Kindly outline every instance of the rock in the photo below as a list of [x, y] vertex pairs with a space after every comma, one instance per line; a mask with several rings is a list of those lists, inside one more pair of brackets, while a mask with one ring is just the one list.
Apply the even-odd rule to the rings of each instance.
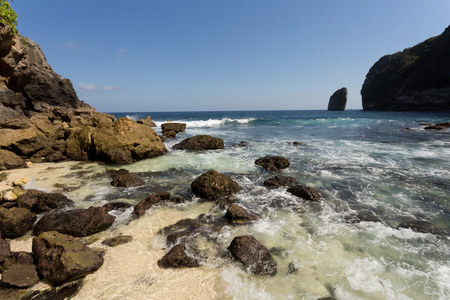
[[6, 201], [11, 202], [16, 201], [18, 197], [17, 196], [13, 191], [6, 191], [3, 195], [3, 201]]
[[423, 128], [426, 130], [444, 130], [450, 128], [450, 122], [445, 122], [443, 123], [439, 123], [435, 125], [430, 125]]
[[178, 244], [171, 249], [165, 256], [160, 259], [157, 263], [160, 268], [186, 268], [199, 267], [198, 262], [194, 258], [190, 257], [185, 253], [187, 247], [183, 244]]
[[144, 119], [138, 119], [137, 122], [138, 123], [146, 125], [152, 127], [157, 127], [157, 126], [154, 121], [153, 122], [150, 116], [148, 116]]
[[269, 170], [274, 171], [286, 168], [290, 165], [290, 163], [288, 159], [282, 156], [265, 156], [265, 157], [257, 159], [255, 162], [255, 164], [264, 168], [265, 169]]
[[50, 289], [42, 291], [35, 291], [29, 295], [21, 298], [21, 300], [59, 300], [72, 299], [79, 291], [82, 286], [83, 282], [81, 278], [80, 280], [65, 283], [57, 287], [53, 287]]
[[165, 131], [162, 133], [162, 137], [166, 140], [167, 139], [173, 139], [175, 138], [177, 133], [176, 132], [172, 130], [167, 130], [169, 131]]
[[198, 135], [193, 137], [188, 138], [177, 144], [172, 147], [173, 149], [182, 150], [202, 151], [211, 150], [224, 149], [224, 141], [220, 138], [213, 137], [209, 135]]
[[108, 212], [115, 210], [125, 210], [131, 207], [132, 207], [132, 205], [128, 203], [120, 202], [111, 202], [113, 203], [108, 203], [102, 206], [106, 208]]
[[298, 184], [295, 178], [286, 176], [281, 176], [277, 175], [277, 176], [272, 177], [264, 181], [264, 186], [269, 187], [277, 187], [275, 188], [284, 187], [290, 187], [294, 186]]
[[145, 214], [145, 211], [149, 209], [154, 205], [161, 201], [170, 199], [170, 194], [171, 193], [163, 191], [165, 192], [160, 192], [152, 194], [137, 204], [134, 209], [134, 213], [139, 217]]
[[239, 206], [235, 204], [231, 204], [228, 208], [225, 217], [230, 223], [234, 224], [238, 224], [240, 225], [250, 223], [262, 217], [258, 214], [250, 212]]
[[163, 134], [167, 131], [173, 131], [177, 134], [181, 132], [185, 132], [186, 126], [186, 124], [184, 123], [174, 123], [170, 122], [172, 123], [163, 123], [161, 126], [161, 127]]
[[242, 141], [238, 143], [233, 143], [232, 146], [235, 147], [245, 147], [249, 144], [245, 141]]
[[127, 174], [119, 175], [115, 175], [113, 176], [113, 180], [111, 183], [112, 186], [119, 187], [123, 187], [127, 188], [132, 187], [136, 187], [140, 186], [145, 185], [145, 181], [133, 174], [129, 173]]
[[268, 249], [257, 240], [257, 239], [250, 235], [244, 235], [235, 237], [228, 248], [231, 254], [246, 267], [250, 270], [250, 272], [256, 275], [275, 275], [277, 271], [277, 263], [273, 259]]
[[225, 174], [221, 174], [214, 170], [209, 170], [200, 176], [192, 182], [191, 187], [193, 194], [199, 197], [204, 198], [208, 200], [217, 200], [224, 197], [237, 193], [240, 189], [239, 185], [229, 176]]
[[294, 263], [292, 262], [291, 261], [288, 265], [288, 270], [287, 274], [289, 275], [293, 274], [297, 274], [298, 273], [298, 269]]
[[20, 237], [24, 235], [32, 229], [33, 225], [37, 218], [36, 214], [25, 208], [14, 207], [10, 209], [0, 208], [0, 230], [5, 238], [15, 238]]
[[123, 235], [115, 237], [106, 239], [103, 242], [102, 240], [102, 244], [106, 245], [110, 247], [114, 247], [131, 242], [132, 240], [132, 236], [128, 235]]
[[185, 242], [186, 238], [200, 231], [201, 225], [200, 221], [192, 219], [183, 219], [172, 225], [163, 228], [161, 231], [163, 234], [167, 235], [166, 240], [168, 246], [170, 246], [179, 243], [180, 241]]
[[9, 268], [2, 273], [1, 281], [3, 282], [19, 288], [26, 288], [34, 286], [40, 280], [36, 270], [36, 266], [31, 264], [14, 264]]
[[344, 111], [346, 107], [347, 101], [347, 97], [348, 93], [347, 88], [344, 87], [340, 89], [334, 92], [334, 93], [330, 98], [328, 105], [328, 110], [331, 111]]
[[305, 200], [307, 200], [315, 202], [319, 202], [321, 197], [318, 191], [311, 187], [309, 187], [302, 185], [295, 185], [286, 191], [290, 193]]
[[40, 213], [56, 209], [60, 209], [72, 206], [74, 205], [74, 202], [66, 197], [66, 196], [60, 193], [52, 192], [54, 193], [47, 193], [42, 191], [30, 189], [26, 193], [22, 195], [17, 199], [18, 207], [26, 208], [35, 213]]
[[227, 196], [216, 200], [215, 204], [222, 208], [222, 209], [227, 207], [233, 203], [236, 199], [237, 198]]
[[115, 217], [109, 214], [107, 208], [103, 207], [90, 207], [87, 209], [76, 209], [68, 211], [51, 213], [41, 218], [34, 227], [34, 232], [37, 236], [44, 232], [51, 231], [57, 231], [60, 233], [71, 235], [75, 237], [81, 237], [91, 235], [109, 228], [115, 222]]
[[8, 175], [7, 173], [0, 173], [0, 182], [1, 182], [7, 179]]
[[40, 274], [54, 285], [59, 285], [65, 282], [73, 280], [85, 276], [90, 273], [97, 270], [103, 264], [103, 260], [102, 256], [96, 253], [88, 247], [73, 237], [62, 234], [55, 231], [42, 233], [38, 236], [33, 238], [32, 249], [37, 262], [37, 268]]
[[450, 83], [448, 70], [450, 69], [450, 30], [450, 26], [440, 35], [429, 39], [417, 45], [391, 55], [382, 56], [370, 69], [363, 84], [361, 91], [363, 110], [450, 110]]
[[9, 256], [5, 257], [4, 261], [0, 264], [0, 272], [4, 272], [12, 266], [16, 264], [20, 264], [24, 265], [26, 264], [30, 265], [34, 265], [34, 258], [32, 254], [33, 253], [23, 252], [11, 252]]
[[13, 186], [18, 186], [20, 187], [24, 185], [29, 182], [29, 178], [27, 177], [23, 177], [25, 178], [18, 179], [14, 181], [13, 182]]
[[0, 263], [2, 263], [7, 256], [11, 255], [11, 251], [9, 242], [1, 238], [0, 239]]
[[6, 170], [20, 168], [26, 168], [27, 166], [26, 161], [14, 153], [9, 151], [0, 149], [0, 170]]

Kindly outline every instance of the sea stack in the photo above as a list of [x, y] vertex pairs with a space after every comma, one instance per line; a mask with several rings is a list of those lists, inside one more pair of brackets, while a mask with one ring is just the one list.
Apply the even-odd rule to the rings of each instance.
[[369, 70], [361, 90], [363, 110], [407, 111], [438, 110], [450, 110], [450, 26], [440, 35], [429, 39], [412, 47], [391, 55], [386, 55], [379, 59]]
[[331, 111], [344, 111], [346, 107], [347, 101], [348, 92], [346, 87], [344, 87], [340, 89], [334, 92], [334, 93], [330, 98], [328, 106], [328, 110]]

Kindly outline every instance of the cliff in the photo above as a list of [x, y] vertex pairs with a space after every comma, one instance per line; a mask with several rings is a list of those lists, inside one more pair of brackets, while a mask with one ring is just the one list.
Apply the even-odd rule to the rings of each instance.
[[[126, 119], [114, 120], [113, 116], [97, 112], [94, 108], [79, 100], [69, 79], [65, 79], [52, 70], [39, 46], [29, 38], [12, 35], [9, 25], [0, 24], [0, 169], [19, 167], [26, 165], [19, 158], [35, 161], [57, 161], [69, 159], [82, 160], [95, 160], [116, 163], [129, 163], [136, 160], [164, 154], [167, 150], [153, 129], [149, 126]], [[5, 161], [17, 161], [19, 163], [11, 165]]]
[[347, 88], [344, 87], [334, 92], [329, 101], [328, 108], [329, 111], [344, 111], [346, 107], [347, 101], [348, 92]]
[[363, 109], [370, 110], [450, 110], [450, 26], [440, 35], [429, 39], [413, 47], [391, 55], [386, 55], [373, 65], [366, 76], [361, 92]]

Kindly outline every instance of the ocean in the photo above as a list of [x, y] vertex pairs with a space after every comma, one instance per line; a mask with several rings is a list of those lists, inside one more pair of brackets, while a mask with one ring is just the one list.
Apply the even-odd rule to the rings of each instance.
[[[111, 113], [116, 117], [128, 117], [135, 120], [151, 116], [158, 126], [169, 120], [188, 124], [186, 130], [165, 143], [169, 154], [123, 166], [72, 163], [59, 180], [63, 183], [80, 187], [65, 194], [82, 207], [116, 201], [124, 201], [135, 204], [153, 192], [164, 190], [186, 198], [185, 204], [151, 208], [141, 220], [131, 220], [131, 211], [118, 213], [114, 228], [103, 235], [130, 234], [134, 242], [106, 251], [105, 267], [85, 279], [85, 286], [77, 299], [154, 299], [162, 297], [176, 299], [178, 290], [188, 299], [330, 299], [450, 299], [450, 131], [425, 130], [423, 125], [450, 121], [450, 112], [376, 112], [349, 110], [344, 112], [321, 111], [263, 111]], [[240, 185], [241, 191], [235, 195], [236, 203], [263, 216], [252, 224], [227, 227], [213, 239], [200, 239], [206, 257], [201, 257], [201, 267], [197, 269], [175, 270], [159, 270], [154, 261], [167, 251], [160, 229], [182, 218], [193, 218], [202, 213], [220, 217], [226, 211], [191, 194], [190, 185], [195, 178], [209, 169], [228, 174]], [[253, 276], [228, 255], [226, 249], [234, 236], [250, 233], [270, 250], [279, 268], [276, 276]], [[292, 176], [300, 183], [317, 189], [322, 197], [320, 203], [309, 203], [289, 194], [285, 188], [270, 189], [263, 186], [263, 181], [275, 175]], [[207, 134], [224, 139], [225, 149], [205, 152], [171, 150], [172, 146], [189, 136]], [[148, 183], [145, 187], [122, 189], [112, 187], [104, 170], [109, 168], [125, 168], [142, 178]], [[277, 172], [264, 170], [254, 164], [254, 160], [267, 155], [280, 155], [290, 159], [289, 168]], [[43, 184], [37, 179], [29, 183], [32, 188]], [[131, 272], [121, 275], [119, 265]], [[245, 147], [237, 145], [242, 141], [247, 142]]]

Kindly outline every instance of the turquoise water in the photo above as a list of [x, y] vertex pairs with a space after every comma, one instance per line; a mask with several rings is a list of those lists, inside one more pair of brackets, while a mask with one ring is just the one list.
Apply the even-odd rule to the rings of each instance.
[[[219, 262], [224, 294], [233, 299], [314, 299], [331, 296], [340, 299], [450, 299], [450, 131], [428, 131], [420, 124], [446, 122], [450, 120], [450, 112], [375, 112], [353, 111], [339, 112], [317, 111], [235, 111], [229, 112], [177, 112], [113, 113], [116, 118], [124, 116], [137, 119], [149, 116], [159, 125], [169, 120], [186, 123], [186, 132], [178, 134], [176, 139], [165, 143], [170, 152], [165, 156], [135, 163], [126, 167], [153, 184], [142, 190], [135, 190], [131, 198], [139, 199], [150, 191], [163, 188], [193, 201], [198, 201], [190, 192], [189, 187], [193, 179], [210, 168], [230, 174], [243, 189], [236, 196], [239, 204], [262, 215], [262, 219], [250, 225], [232, 228], [222, 233], [217, 240], [219, 247], [226, 248], [234, 236], [241, 234], [252, 234], [268, 247], [282, 249], [281, 253], [274, 256], [279, 266], [278, 275], [269, 278], [250, 275], [237, 264], [225, 267]], [[320, 204], [301, 202], [283, 189], [269, 190], [261, 182], [277, 173], [266, 171], [254, 165], [255, 159], [266, 155], [282, 155], [290, 160], [291, 166], [278, 174], [295, 177], [298, 182], [317, 188], [323, 197]], [[226, 149], [201, 153], [170, 150], [171, 146], [185, 138], [199, 134], [209, 134], [224, 139]], [[125, 197], [106, 189], [100, 196], [104, 198]], [[297, 266], [298, 273], [288, 274], [289, 264]], [[247, 147], [234, 146], [241, 141], [247, 141]], [[217, 263], [208, 261], [206, 267], [215, 268]], [[217, 209], [209, 213], [220, 215], [225, 212]]]

